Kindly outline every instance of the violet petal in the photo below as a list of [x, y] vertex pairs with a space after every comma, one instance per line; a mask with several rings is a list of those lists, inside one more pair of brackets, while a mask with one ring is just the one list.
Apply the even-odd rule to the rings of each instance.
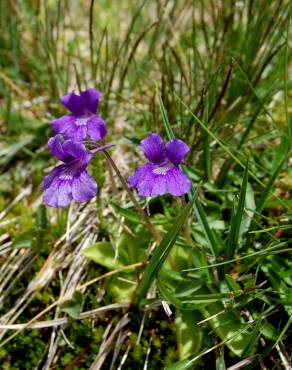
[[89, 111], [94, 114], [97, 112], [98, 105], [100, 96], [102, 95], [101, 92], [98, 91], [94, 89], [87, 89], [89, 90], [81, 91], [81, 96], [83, 100], [85, 108]]
[[94, 197], [97, 193], [98, 188], [96, 183], [94, 179], [90, 176], [86, 170], [82, 171], [81, 171], [80, 175], [75, 177], [73, 181], [72, 188], [72, 194], [74, 199], [79, 203], [85, 202], [89, 200]]
[[61, 117], [52, 121], [51, 124], [52, 127], [56, 134], [58, 134], [65, 133], [66, 131], [71, 129], [74, 128], [74, 123], [76, 119], [77, 118], [71, 115], [65, 115]]
[[56, 179], [54, 178], [58, 178], [59, 175], [66, 170], [66, 165], [62, 164], [54, 168], [49, 175], [45, 176], [43, 180], [43, 189], [45, 190], [49, 188], [54, 180]]
[[166, 155], [171, 162], [177, 166], [178, 165], [179, 165], [185, 156], [189, 151], [189, 147], [181, 140], [177, 139], [173, 139], [173, 140], [167, 142], [166, 147]]
[[152, 134], [151, 134], [143, 140], [141, 142], [141, 148], [148, 160], [154, 163], [159, 163], [163, 162], [165, 157], [164, 152], [164, 148], [163, 141], [160, 135], [154, 133]]
[[[128, 178], [128, 183], [133, 187], [137, 189], [141, 197], [142, 196], [148, 196], [155, 195], [153, 192], [153, 188], [157, 179], [157, 174], [156, 176], [153, 172], [154, 168], [155, 168], [153, 164], [149, 163], [146, 163], [138, 168], [133, 175]], [[162, 188], [164, 185], [160, 183], [158, 187]]]
[[58, 159], [64, 162], [66, 162], [71, 158], [64, 151], [62, 142], [61, 141], [61, 135], [56, 135], [48, 140], [48, 147], [52, 154]]
[[83, 116], [85, 113], [85, 108], [84, 101], [82, 97], [77, 95], [73, 92], [70, 93], [62, 97], [61, 98], [60, 100], [63, 105], [76, 116]]
[[93, 140], [99, 140], [103, 138], [106, 135], [107, 131], [104, 120], [101, 117], [97, 116], [93, 116], [89, 121], [87, 125], [88, 130], [87, 132], [89, 137]]
[[187, 175], [182, 172], [178, 167], [174, 167], [168, 171], [165, 176], [167, 185], [167, 192], [173, 195], [174, 196], [181, 196], [185, 194], [190, 190], [191, 186], [191, 182]]
[[66, 140], [63, 145], [63, 150], [69, 155], [74, 159], [79, 161], [82, 163], [83, 161], [85, 165], [86, 164], [88, 156], [88, 152], [86, 148], [82, 143], [75, 141], [70, 140]]
[[71, 183], [68, 181], [64, 181], [60, 183], [58, 181], [54, 181], [49, 188], [45, 190], [43, 198], [44, 202], [49, 206], [56, 207], [65, 207], [69, 205], [72, 199]]

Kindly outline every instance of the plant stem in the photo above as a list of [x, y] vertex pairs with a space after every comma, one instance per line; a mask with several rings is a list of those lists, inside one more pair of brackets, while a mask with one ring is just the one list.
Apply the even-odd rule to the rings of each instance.
[[133, 193], [129, 187], [126, 181], [120, 172], [110, 155], [106, 150], [102, 150], [108, 162], [112, 167], [115, 172], [119, 178], [122, 184], [133, 204], [135, 208], [145, 223], [145, 224], [149, 231], [153, 236], [157, 243], [160, 243], [161, 239], [160, 235], [154, 226], [150, 221], [147, 215], [142, 208], [136, 199]]

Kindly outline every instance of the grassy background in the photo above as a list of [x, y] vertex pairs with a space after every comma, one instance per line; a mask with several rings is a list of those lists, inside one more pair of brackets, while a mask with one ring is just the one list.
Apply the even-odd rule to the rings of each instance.
[[[0, 145], [0, 369], [142, 369], [290, 369], [292, 305], [291, 226], [291, 195], [292, 191], [291, 154], [292, 131], [291, 116], [291, 38], [289, 1], [169, 1], [73, 1], [10, 0], [0, 2], [0, 128], [1, 132]], [[186, 170], [193, 183], [192, 193], [184, 200], [166, 196], [139, 200], [162, 239], [158, 244], [140, 219], [118, 178], [110, 176], [107, 164], [101, 154], [94, 159], [90, 170], [101, 188], [97, 198], [84, 205], [73, 204], [65, 210], [48, 209], [42, 203], [42, 178], [56, 163], [45, 146], [51, 134], [50, 120], [65, 113], [58, 98], [79, 85], [82, 89], [93, 87], [103, 91], [99, 112], [108, 124], [108, 141], [116, 145], [110, 151], [121, 173], [126, 177], [144, 160], [137, 144], [149, 132], [158, 132], [166, 139], [174, 135], [186, 141], [191, 149], [186, 159]], [[24, 327], [30, 320], [34, 330]]]

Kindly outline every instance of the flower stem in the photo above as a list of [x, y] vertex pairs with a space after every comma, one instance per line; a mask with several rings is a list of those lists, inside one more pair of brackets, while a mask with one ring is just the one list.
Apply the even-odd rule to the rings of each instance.
[[95, 154], [100, 151], [105, 151], [103, 150], [107, 149], [115, 145], [113, 144], [106, 144], [102, 146], [98, 146], [94, 149], [90, 151], [92, 152], [90, 153]]
[[117, 192], [117, 188], [115, 180], [113, 173], [113, 171], [110, 161], [109, 163], [109, 159], [106, 157], [105, 156], [106, 160], [106, 164], [109, 172], [109, 175], [111, 187], [112, 192], [115, 193]]
[[149, 218], [140, 205], [136, 199], [133, 193], [129, 187], [126, 181], [120, 172], [118, 168], [108, 152], [104, 149], [103, 152], [106, 158], [120, 180], [129, 197], [133, 203], [134, 206], [136, 210], [139, 214], [145, 223], [146, 226], [157, 242], [158, 244], [161, 240], [161, 237], [159, 233], [152, 223], [150, 222]]

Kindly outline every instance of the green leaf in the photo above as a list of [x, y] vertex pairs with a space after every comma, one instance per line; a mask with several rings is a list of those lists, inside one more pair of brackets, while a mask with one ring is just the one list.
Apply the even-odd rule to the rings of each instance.
[[34, 229], [30, 229], [20, 235], [14, 239], [12, 246], [14, 248], [31, 248], [33, 245], [35, 241], [36, 237], [36, 230]]
[[[187, 310], [192, 310], [190, 311], [198, 310], [209, 304], [209, 300], [207, 303], [206, 301], [200, 302], [189, 302], [188, 300], [182, 301], [181, 297], [178, 297], [168, 290], [162, 280], [158, 278], [157, 281], [158, 288], [162, 296], [171, 304], [175, 307], [182, 310], [186, 311]], [[217, 299], [216, 297], [215, 302]]]
[[246, 329], [242, 329], [238, 331], [238, 332], [222, 341], [222, 342], [210, 348], [203, 350], [198, 354], [193, 354], [185, 359], [177, 362], [171, 365], [166, 368], [168, 370], [184, 370], [191, 369], [199, 359], [213, 350], [224, 344], [228, 345], [231, 341], [236, 341], [239, 337], [239, 341], [243, 334], [244, 336], [245, 330]]
[[162, 280], [158, 278], [157, 281], [158, 288], [162, 296], [170, 303], [177, 308], [182, 309], [186, 309], [186, 305], [185, 307], [178, 298], [177, 298], [171, 293], [169, 291], [161, 281]]
[[120, 260], [118, 260], [115, 256], [115, 252], [113, 248], [113, 245], [109, 242], [98, 242], [86, 248], [85, 248], [81, 251], [83, 255], [97, 263], [109, 269], [114, 269], [122, 267], [123, 265]]
[[135, 287], [136, 287], [135, 282], [135, 275], [133, 274], [127, 274], [123, 273], [125, 274], [119, 274], [114, 277], [110, 282], [107, 289], [110, 295], [114, 298], [114, 302], [118, 303], [131, 302]]
[[197, 323], [200, 319], [198, 311], [177, 310], [176, 315], [175, 323], [177, 334], [178, 349], [179, 353], [179, 358], [183, 359], [194, 353], [198, 353], [201, 348], [202, 343], [201, 343], [203, 335], [202, 330], [198, 327]]
[[224, 347], [220, 348], [218, 352], [219, 352], [217, 357], [216, 358], [216, 370], [226, 370], [226, 367], [224, 357], [224, 348], [222, 348]]
[[209, 324], [213, 329], [218, 336], [224, 341], [229, 348], [235, 355], [240, 357], [245, 349], [248, 345], [250, 341], [250, 334], [247, 330], [248, 328], [248, 324], [244, 323], [241, 317], [239, 310], [233, 309], [234, 310], [222, 313], [224, 310], [224, 305], [220, 302], [214, 302], [203, 308], [202, 307], [201, 311], [205, 319], [215, 316], [213, 319], [209, 320]]
[[38, 209], [36, 215], [36, 224], [37, 228], [38, 228], [42, 230], [46, 229], [48, 225], [47, 215], [46, 211], [46, 207], [43, 205], [41, 205]]
[[73, 293], [72, 298], [72, 299], [67, 301], [62, 304], [60, 308], [61, 310], [62, 311], [66, 313], [71, 317], [75, 319], [77, 319], [81, 316], [80, 315], [83, 305], [83, 296], [81, 292], [77, 291]]
[[[275, 341], [277, 340], [279, 334], [275, 327], [268, 322], [265, 318], [262, 318], [262, 324], [259, 330], [264, 337], [270, 340]], [[257, 311], [253, 310], [252, 311], [252, 317], [256, 320], [261, 316]], [[274, 306], [271, 308], [274, 309]]]
[[169, 140], [172, 140], [175, 136], [170, 125], [170, 123], [161, 97], [157, 88], [158, 102], [159, 108], [162, 118], [163, 123]]
[[123, 208], [111, 201], [110, 200], [109, 204], [113, 207], [115, 211], [124, 217], [125, 217], [126, 220], [136, 223], [140, 224], [144, 222], [143, 221], [139, 215], [135, 212], [131, 210]]
[[164, 237], [161, 242], [156, 248], [150, 261], [146, 267], [140, 283], [137, 290], [137, 299], [138, 303], [144, 296], [148, 290], [171, 250], [186, 220], [196, 197], [196, 193], [192, 199], [181, 212], [170, 229]]
[[[116, 212], [122, 216], [127, 220], [136, 224], [144, 224], [144, 222], [138, 214], [130, 209], [124, 208], [111, 201], [108, 203], [113, 207]], [[155, 215], [157, 218], [154, 217], [151, 221], [153, 224], [158, 225], [165, 224], [169, 221], [163, 216], [161, 214], [158, 218], [157, 215]]]
[[205, 237], [206, 238], [207, 244], [212, 254], [216, 257], [218, 256], [218, 245], [211, 229], [208, 222], [204, 209], [201, 204], [199, 200], [196, 200], [194, 204], [194, 210], [200, 224]]
[[284, 152], [281, 159], [279, 159], [276, 163], [276, 165], [273, 170], [271, 176], [262, 193], [256, 208], [256, 213], [258, 214], [262, 212], [266, 203], [271, 190], [274, 183], [284, 163], [287, 159], [287, 152]]
[[[239, 243], [240, 230], [244, 213], [244, 209], [246, 196], [248, 179], [249, 165], [249, 160], [247, 160], [240, 193], [239, 198], [237, 209], [235, 211], [235, 205], [234, 203], [232, 215], [229, 238], [225, 254], [225, 260], [230, 260], [233, 258]], [[226, 272], [229, 266], [227, 263], [224, 267], [224, 272]]]

